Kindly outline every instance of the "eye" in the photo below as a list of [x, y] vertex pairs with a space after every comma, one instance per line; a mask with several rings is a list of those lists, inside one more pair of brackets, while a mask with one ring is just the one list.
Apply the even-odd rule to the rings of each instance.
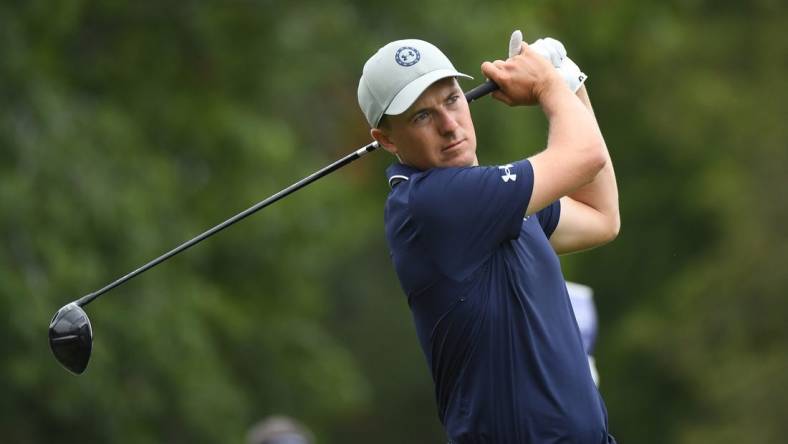
[[457, 94], [455, 94], [451, 96], [446, 100], [446, 103], [450, 105], [455, 103], [459, 100], [460, 96]]
[[429, 115], [428, 111], [423, 111], [418, 113], [413, 117], [412, 122], [415, 123], [419, 123], [425, 121]]

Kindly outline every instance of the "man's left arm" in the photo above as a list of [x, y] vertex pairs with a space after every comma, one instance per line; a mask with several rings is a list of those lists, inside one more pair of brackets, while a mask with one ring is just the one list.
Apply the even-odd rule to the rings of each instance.
[[[550, 238], [550, 242], [557, 254], [565, 254], [593, 248], [609, 242], [617, 237], [620, 227], [620, 220], [618, 204], [618, 191], [612, 162], [605, 144], [604, 151], [607, 160], [604, 167], [597, 175], [593, 181], [560, 200], [561, 207], [559, 220], [555, 230]], [[577, 90], [577, 95], [592, 115], [594, 115], [590, 100], [584, 85]]]

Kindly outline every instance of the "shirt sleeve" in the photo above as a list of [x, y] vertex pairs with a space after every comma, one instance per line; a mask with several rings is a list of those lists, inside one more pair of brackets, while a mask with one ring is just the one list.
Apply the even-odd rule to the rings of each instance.
[[538, 212], [536, 214], [543, 231], [548, 239], [549, 239], [555, 230], [559, 221], [561, 208], [560, 200], [557, 200]]
[[415, 179], [410, 188], [410, 205], [420, 242], [425, 246], [425, 251], [444, 274], [456, 280], [463, 280], [478, 267], [499, 244], [519, 236], [525, 214], [533, 188], [533, 168], [528, 160], [524, 160], [503, 166], [431, 169]]

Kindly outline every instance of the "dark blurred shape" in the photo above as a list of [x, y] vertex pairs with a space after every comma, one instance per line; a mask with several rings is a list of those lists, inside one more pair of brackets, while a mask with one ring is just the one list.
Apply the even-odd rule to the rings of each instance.
[[307, 428], [297, 421], [291, 418], [284, 416], [271, 416], [262, 420], [253, 426], [249, 431], [247, 435], [247, 444], [314, 444], [314, 440], [312, 434]]

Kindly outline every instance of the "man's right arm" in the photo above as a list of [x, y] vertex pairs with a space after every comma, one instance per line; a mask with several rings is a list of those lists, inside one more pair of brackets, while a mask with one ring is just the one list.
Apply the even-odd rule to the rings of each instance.
[[529, 158], [534, 170], [534, 186], [526, 214], [533, 214], [555, 201], [571, 193], [594, 180], [607, 161], [603, 140], [596, 121], [576, 95], [572, 93], [550, 63], [523, 43], [523, 49], [520, 54], [505, 61], [485, 62], [482, 66], [483, 74], [499, 85], [500, 90], [492, 94], [495, 98], [511, 106], [539, 104], [550, 122], [546, 149]]

